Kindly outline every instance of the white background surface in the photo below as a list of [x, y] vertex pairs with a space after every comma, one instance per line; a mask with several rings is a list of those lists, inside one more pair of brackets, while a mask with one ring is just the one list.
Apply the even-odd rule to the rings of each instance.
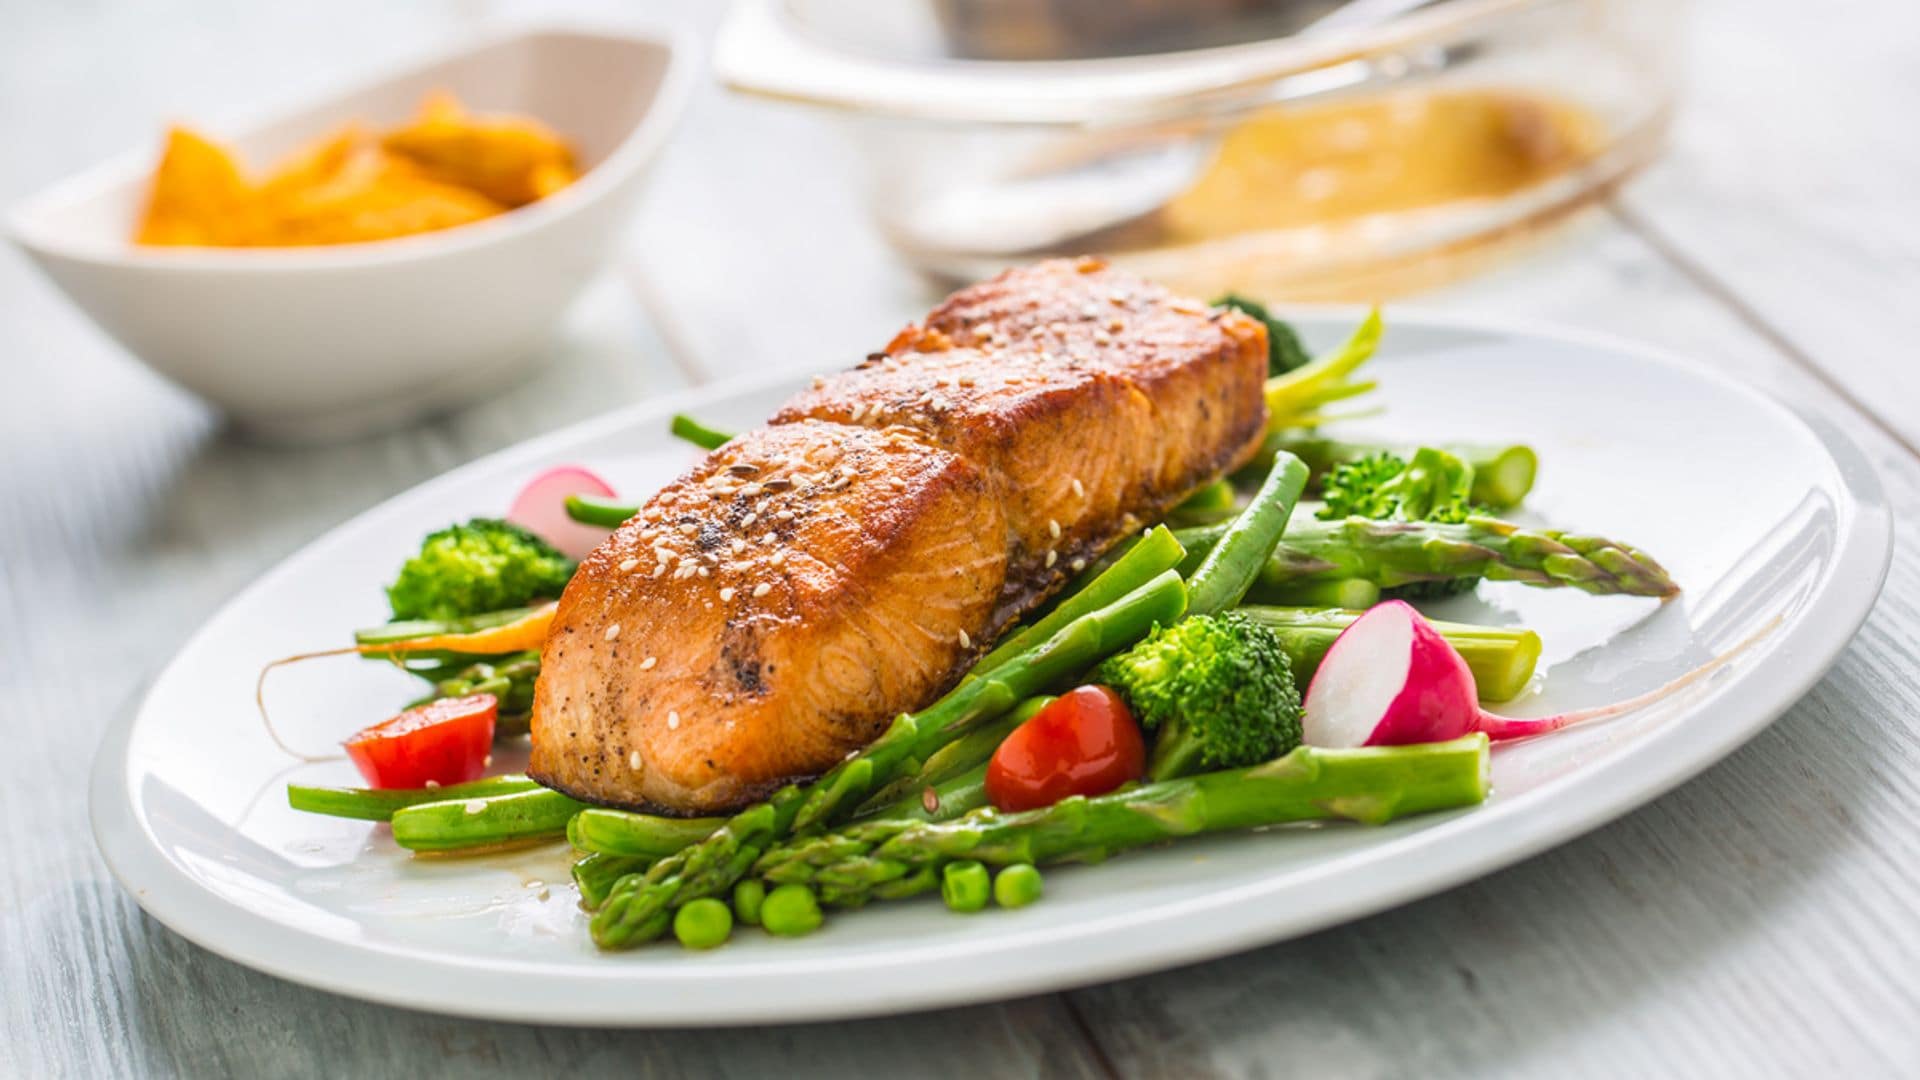
[[[126, 360], [9, 253], [0, 256], [0, 613], [0, 700], [7, 703], [9, 751], [0, 761], [0, 1069], [6, 1075], [196, 1074], [757, 1075], [800, 1068], [837, 1073], [1147, 1075], [1284, 1074], [1894, 1074], [1920, 1064], [1920, 929], [1913, 918], [1920, 881], [1920, 556], [1904, 534], [1877, 614], [1829, 678], [1768, 732], [1693, 783], [1622, 821], [1511, 870], [1383, 916], [1228, 960], [1069, 994], [857, 1024], [687, 1033], [611, 1033], [464, 1022], [379, 1008], [293, 987], [210, 956], [146, 919], [107, 877], [86, 834], [83, 778], [96, 741], [189, 631], [247, 580], [327, 526], [478, 453], [682, 382], [652, 321], [611, 278], [582, 302], [560, 343], [552, 378], [412, 433], [324, 451], [271, 450], [232, 441], [204, 409]], [[1920, 508], [1920, 387], [1911, 358], [1920, 332], [1920, 99], [1910, 51], [1920, 26], [1909, 5], [1719, 3], [1699, 5], [1690, 97], [1669, 158], [1563, 243], [1492, 277], [1418, 302], [1588, 326], [1677, 348], [1834, 417], [1869, 449], [1906, 521]], [[731, 373], [864, 351], [929, 301], [866, 229], [834, 146], [806, 116], [704, 93], [670, 152], [635, 234], [635, 250], [687, 340]], [[0, 199], [11, 199], [157, 132], [164, 120], [298, 96], [513, 5], [0, 3]]]

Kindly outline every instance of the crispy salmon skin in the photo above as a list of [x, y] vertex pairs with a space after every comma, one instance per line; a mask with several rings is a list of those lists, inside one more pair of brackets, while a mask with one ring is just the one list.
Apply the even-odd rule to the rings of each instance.
[[586, 561], [565, 591], [543, 656], [534, 709], [532, 776], [586, 801], [698, 815], [738, 808], [787, 781], [817, 774], [875, 738], [893, 715], [925, 705], [950, 686], [995, 637], [1105, 550], [1256, 451], [1264, 429], [1265, 329], [1246, 317], [1175, 297], [1158, 287], [1084, 260], [1042, 263], [960, 291], [855, 369], [817, 380], [776, 413], [769, 427], [737, 437], [655, 496]]

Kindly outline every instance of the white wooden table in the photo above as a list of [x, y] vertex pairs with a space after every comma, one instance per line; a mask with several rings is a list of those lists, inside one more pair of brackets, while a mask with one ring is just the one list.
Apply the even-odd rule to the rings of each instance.
[[[762, 1075], [782, 1073], [992, 1075], [1884, 1075], [1920, 1072], [1920, 555], [1911, 532], [1920, 489], [1920, 82], [1914, 79], [1920, 20], [1912, 4], [1717, 0], [1696, 12], [1691, 93], [1667, 160], [1553, 249], [1473, 284], [1416, 302], [1593, 327], [1679, 349], [1839, 420], [1877, 461], [1905, 524], [1885, 596], [1830, 676], [1774, 727], [1692, 783], [1612, 825], [1513, 869], [1384, 915], [1219, 962], [1039, 999], [858, 1023], [711, 1032], [599, 1032], [467, 1022], [379, 1008], [293, 986], [215, 958], [144, 917], [95, 855], [85, 816], [84, 781], [96, 742], [183, 638], [230, 593], [315, 533], [455, 463], [613, 405], [683, 384], [665, 338], [686, 341], [720, 373], [857, 355], [930, 300], [867, 229], [837, 152], [808, 116], [703, 92], [670, 154], [634, 236], [634, 262], [658, 284], [675, 325], [648, 319], [613, 277], [581, 302], [544, 377], [469, 412], [402, 434], [324, 450], [273, 449], [234, 441], [204, 408], [127, 360], [10, 252], [0, 265], [0, 716], [0, 1075]], [[218, 115], [243, 102], [284, 100], [503, 12], [470, 4], [113, 3], [0, 5], [0, 202], [155, 134], [167, 118]], [[683, 15], [710, 26], [713, 13], [689, 2]]]

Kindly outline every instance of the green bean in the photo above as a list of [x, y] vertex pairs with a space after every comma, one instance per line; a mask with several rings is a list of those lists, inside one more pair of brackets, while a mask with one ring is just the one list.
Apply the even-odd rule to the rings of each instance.
[[1219, 614], [1237, 605], [1257, 579], [1263, 567], [1281, 537], [1308, 478], [1308, 468], [1296, 457], [1283, 451], [1277, 455], [1274, 466], [1245, 510], [1226, 527], [1223, 536], [1189, 577], [1189, 613], [1205, 615]]
[[324, 787], [289, 784], [287, 791], [289, 804], [293, 809], [332, 816], [373, 821], [389, 821], [396, 811], [425, 803], [493, 796], [532, 790], [540, 785], [523, 775], [504, 775], [450, 786], [409, 789], [378, 789], [343, 787]]
[[1001, 642], [978, 663], [969, 675], [969, 679], [985, 675], [1027, 649], [1044, 641], [1073, 620], [1117, 601], [1156, 575], [1179, 564], [1186, 554], [1170, 530], [1163, 526], [1156, 526], [1114, 560], [1068, 594], [1064, 600], [1043, 618], [1016, 631]]
[[609, 854], [658, 858], [673, 854], [708, 837], [725, 822], [725, 818], [671, 818], [614, 809], [596, 807], [583, 810], [568, 825], [568, 838], [577, 849]]
[[587, 806], [561, 793], [541, 788], [503, 795], [419, 804], [396, 812], [391, 820], [395, 842], [413, 851], [451, 851], [528, 839], [563, 836], [570, 817]]

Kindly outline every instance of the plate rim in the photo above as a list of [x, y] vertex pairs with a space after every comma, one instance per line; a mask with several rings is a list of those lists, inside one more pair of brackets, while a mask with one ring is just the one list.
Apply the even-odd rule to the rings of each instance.
[[[1196, 920], [1200, 933], [1138, 935], [1128, 948], [1065, 958], [1067, 949], [1112, 929], [1094, 924], [1065, 935], [1012, 931], [955, 949], [973, 960], [967, 970], [935, 980], [909, 978], [927, 959], [924, 949], [891, 963], [868, 958], [822, 971], [817, 963], [771, 963], [702, 974], [695, 965], [640, 971], [615, 961], [589, 969], [462, 959], [422, 948], [337, 940], [239, 907], [178, 869], [137, 813], [131, 795], [130, 739], [161, 678], [236, 606], [275, 584], [312, 549], [379, 509], [516, 457], [536, 458], [559, 444], [589, 441], [683, 409], [805, 377], [800, 367], [722, 381], [641, 401], [514, 443], [413, 486], [328, 529], [263, 572], [202, 623], [143, 689], [139, 706], [112, 721], [92, 762], [88, 799], [94, 840], [112, 874], [150, 916], [197, 945], [234, 962], [300, 984], [363, 1000], [446, 1015], [573, 1026], [698, 1027], [827, 1020], [900, 1013], [1050, 992], [1210, 960], [1364, 917], [1458, 886], [1587, 833], [1671, 791], [1752, 738], [1803, 697], [1848, 647], [1876, 603], [1891, 563], [1893, 518], [1878, 471], [1859, 445], [1823, 412], [1797, 407], [1678, 352], [1611, 335], [1520, 320], [1434, 312], [1399, 306], [1395, 323], [1616, 351], [1676, 369], [1747, 398], [1802, 429], [1825, 450], [1848, 498], [1831, 569], [1775, 651], [1776, 660], [1694, 702], [1689, 712], [1711, 705], [1736, 718], [1722, 725], [1672, 729], [1657, 742], [1665, 756], [1646, 763], [1644, 743], [1489, 809], [1456, 812], [1418, 831], [1419, 845], [1448, 841], [1447, 853], [1409, 873], [1395, 856], [1414, 837], [1393, 837], [1287, 879], [1294, 884], [1337, 872], [1352, 887], [1339, 903], [1277, 914]], [[711, 1000], [743, 978], [807, 980], [808, 993], [738, 996], [717, 1010]], [[653, 978], [682, 993], [650, 995], [643, 1014], [609, 988]], [[1551, 816], [1524, 812], [1547, 794], [1579, 809]], [[1135, 929], [1164, 926], [1171, 917], [1162, 909], [1128, 920]], [[1252, 909], [1262, 885], [1234, 889], [1242, 909]], [[1637, 772], [1631, 786], [1606, 783], [1625, 769]], [[1314, 308], [1311, 317], [1340, 318], [1343, 308]], [[394, 978], [392, 964], [419, 965]]]

